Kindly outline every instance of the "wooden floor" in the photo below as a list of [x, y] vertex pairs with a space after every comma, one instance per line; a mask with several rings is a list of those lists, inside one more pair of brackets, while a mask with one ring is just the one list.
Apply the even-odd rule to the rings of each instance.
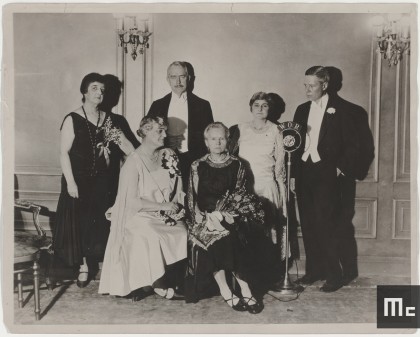
[[[165, 332], [186, 331], [191, 328], [200, 329], [204, 327], [198, 324], [211, 324], [211, 332], [231, 332], [235, 331], [250, 332], [261, 332], [263, 328], [297, 331], [302, 328], [307, 328], [309, 324], [319, 324], [316, 328], [334, 327], [330, 324], [357, 323], [357, 326], [363, 327], [362, 323], [369, 323], [371, 328], [376, 328], [376, 284], [409, 284], [410, 280], [406, 278], [367, 276], [361, 276], [350, 284], [334, 293], [327, 294], [319, 291], [322, 281], [308, 287], [298, 296], [282, 296], [274, 292], [267, 293], [263, 298], [265, 307], [262, 313], [255, 315], [245, 312], [235, 312], [223, 302], [220, 296], [203, 300], [196, 304], [187, 304], [183, 301], [171, 301], [162, 299], [153, 294], [138, 302], [97, 293], [99, 282], [94, 280], [85, 288], [79, 289], [73, 280], [64, 281], [63, 284], [50, 291], [42, 283], [41, 292], [41, 321], [34, 321], [34, 303], [30, 284], [24, 286], [25, 306], [19, 310], [17, 306], [17, 293], [14, 294], [14, 325], [20, 329], [32, 331], [48, 331], [52, 329], [57, 333], [69, 328], [73, 331], [80, 331], [89, 325], [107, 325], [100, 328], [108, 332], [118, 332], [117, 325], [124, 325], [125, 329], [135, 329], [131, 332], [147, 331], [152, 332], [155, 324], [171, 324], [163, 328]], [[253, 323], [257, 326], [247, 326]]]

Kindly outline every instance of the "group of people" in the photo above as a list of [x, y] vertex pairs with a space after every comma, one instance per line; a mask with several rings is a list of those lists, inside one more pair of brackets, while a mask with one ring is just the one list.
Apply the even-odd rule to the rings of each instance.
[[[193, 76], [190, 63], [175, 61], [167, 68], [167, 79], [172, 92], [152, 104], [147, 115], [142, 119], [137, 133], [141, 140], [140, 144], [123, 117], [112, 113], [103, 103], [108, 87], [106, 77], [95, 73], [87, 74], [81, 84], [82, 106], [65, 117], [61, 129], [61, 163], [63, 171], [62, 189], [58, 205], [54, 235], [54, 252], [68, 264], [78, 268], [77, 285], [82, 288], [88, 284], [102, 263], [99, 293], [128, 297], [137, 302], [151, 289], [165, 299], [185, 298], [186, 302], [194, 302], [219, 292], [226, 303], [235, 310], [258, 314], [265, 308], [258, 290], [273, 288], [283, 275], [282, 262], [291, 256], [285, 248], [285, 225], [289, 210], [287, 206], [285, 154], [282, 135], [275, 123], [279, 116], [270, 122], [279, 95], [256, 92], [250, 99], [250, 121], [227, 128], [222, 122], [214, 122], [210, 103], [192, 94]], [[359, 145], [353, 131], [354, 119], [348, 110], [351, 106], [337, 96], [328, 95], [329, 71], [323, 67], [311, 67], [305, 75], [306, 94], [310, 101], [298, 107], [295, 118], [307, 134], [302, 147], [294, 153], [294, 168], [290, 177], [299, 203], [301, 223], [306, 255], [306, 275], [297, 281], [307, 285], [320, 279], [327, 280], [321, 290], [328, 292], [338, 290], [348, 279], [357, 277], [357, 270], [344, 270], [346, 265], [339, 257], [338, 219], [340, 204], [339, 176], [354, 179]], [[347, 235], [346, 240], [355, 240]]]

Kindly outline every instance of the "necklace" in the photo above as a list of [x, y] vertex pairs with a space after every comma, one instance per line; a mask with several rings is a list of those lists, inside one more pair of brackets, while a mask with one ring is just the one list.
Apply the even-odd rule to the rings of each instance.
[[89, 137], [91, 142], [93, 155], [93, 161], [91, 173], [91, 176], [95, 176], [97, 172], [96, 171], [96, 137], [98, 132], [98, 128], [100, 120], [100, 111], [98, 111], [98, 118], [95, 130], [94, 137], [92, 136], [91, 131], [89, 126], [89, 122], [84, 108], [82, 104], [82, 109], [84, 113], [86, 122], [87, 130], [88, 128]]
[[144, 148], [140, 148], [141, 152], [153, 163], [156, 163], [158, 159], [159, 152], [157, 151], [153, 151], [153, 155], [152, 153], [151, 155], [146, 152], [146, 151], [142, 149]]
[[225, 153], [223, 157], [221, 155], [221, 159], [217, 160], [214, 159], [210, 153], [209, 158], [213, 163], [221, 163], [225, 162], [228, 158], [229, 154]]

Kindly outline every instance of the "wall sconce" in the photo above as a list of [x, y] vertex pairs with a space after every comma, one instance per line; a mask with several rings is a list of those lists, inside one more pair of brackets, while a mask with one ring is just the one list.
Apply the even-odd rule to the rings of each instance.
[[[149, 38], [152, 33], [148, 31], [148, 21], [144, 20], [140, 21], [140, 27], [137, 26], [137, 18], [134, 16], [127, 16], [125, 21], [124, 18], [118, 17], [117, 20], [117, 33], [119, 37], [120, 41], [120, 46], [124, 48], [125, 53], [128, 53], [128, 46], [130, 46], [131, 51], [130, 53], [133, 59], [136, 60], [138, 53], [142, 55], [147, 47], [149, 49]], [[132, 21], [131, 28], [126, 29], [125, 24], [127, 24], [127, 21]]]
[[402, 58], [404, 52], [409, 53], [410, 47], [410, 20], [409, 16], [403, 16], [400, 14], [389, 14], [387, 20], [382, 16], [375, 16], [372, 21], [373, 25], [375, 28], [377, 44], [378, 44], [378, 49], [383, 56], [383, 58], [388, 60], [389, 66], [393, 65], [397, 65]]

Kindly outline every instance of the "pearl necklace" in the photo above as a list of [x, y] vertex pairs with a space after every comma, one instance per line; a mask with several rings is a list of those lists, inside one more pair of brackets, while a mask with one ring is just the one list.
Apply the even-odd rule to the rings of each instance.
[[93, 155], [93, 162], [90, 176], [95, 176], [97, 172], [96, 171], [96, 137], [98, 132], [98, 128], [100, 120], [100, 111], [98, 111], [98, 118], [95, 130], [94, 137], [92, 136], [87, 115], [83, 106], [82, 105], [82, 109], [83, 111], [85, 116], [86, 124], [88, 130], [89, 136], [91, 142]]

